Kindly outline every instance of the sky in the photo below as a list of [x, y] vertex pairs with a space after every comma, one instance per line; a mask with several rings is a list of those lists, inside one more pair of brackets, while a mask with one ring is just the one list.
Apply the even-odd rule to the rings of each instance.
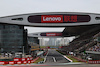
[[[100, 0], [0, 0], [0, 17], [4, 16], [15, 15], [20, 14], [33, 13], [48, 12], [80, 12], [95, 13], [100, 13], [100, 7], [99, 9], [100, 4]], [[44, 32], [49, 31], [60, 31], [62, 32], [64, 28], [52, 28], [54, 27], [50, 28], [44, 28], [40, 27], [42, 28], [36, 27], [25, 27], [25, 29], [28, 29], [28, 33]]]

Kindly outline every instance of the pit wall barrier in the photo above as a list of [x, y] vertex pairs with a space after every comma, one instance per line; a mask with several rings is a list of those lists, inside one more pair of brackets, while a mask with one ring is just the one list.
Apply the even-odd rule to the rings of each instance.
[[10, 64], [8, 65], [20, 64], [18, 65], [23, 64], [29, 64], [33, 63], [41, 57], [38, 57], [34, 59], [31, 57], [27, 57], [29, 58], [14, 58], [14, 60], [12, 61], [0, 61], [0, 65], [5, 65]]
[[89, 60], [88, 63], [91, 64], [100, 64], [100, 60]]

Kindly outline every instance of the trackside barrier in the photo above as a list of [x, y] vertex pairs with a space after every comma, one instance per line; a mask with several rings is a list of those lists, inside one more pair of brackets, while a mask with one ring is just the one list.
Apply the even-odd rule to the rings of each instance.
[[18, 65], [22, 64], [22, 61], [17, 61], [17, 64], [20, 64]]
[[0, 61], [0, 65], [5, 65], [7, 63], [4, 61]]
[[23, 61], [23, 64], [27, 64], [28, 62], [27, 61]]
[[22, 61], [17, 61], [17, 64], [20, 64], [18, 65], [22, 64]]
[[9, 61], [10, 66], [11, 65], [14, 65], [15, 64], [14, 61]]
[[29, 58], [28, 56], [27, 61], [31, 59]]
[[78, 60], [78, 61], [85, 62], [86, 64], [87, 61], [76, 57], [72, 55], [73, 57], [74, 58]]
[[34, 63], [34, 60], [31, 60], [31, 63]]
[[91, 64], [100, 64], [100, 60], [89, 60], [88, 63]]
[[30, 57], [30, 60], [33, 60], [33, 57]]
[[32, 61], [28, 60], [28, 64], [32, 63], [30, 62]]
[[[0, 61], [0, 65], [11, 64], [9, 65], [19, 64], [23, 64], [21, 63], [25, 64], [30, 63], [28, 64], [33, 63], [40, 57], [38, 57], [33, 60], [33, 58], [32, 57], [28, 58], [30, 57], [26, 58], [21, 58], [23, 59], [18, 58], [14, 58], [14, 61], [4, 62], [6, 61]], [[20, 60], [22, 61], [17, 61]]]
[[8, 60], [7, 62], [6, 60], [5, 64], [9, 64]]
[[26, 58], [22, 58], [21, 61], [26, 61], [28, 59]]
[[21, 58], [14, 58], [13, 62], [14, 61], [21, 61], [23, 59]]
[[14, 61], [8, 61], [10, 62], [6, 61], [0, 61], [0, 65], [4, 65], [8, 64], [12, 65], [17, 64], [21, 65], [19, 64], [25, 64], [29, 63], [27, 64], [33, 63], [40, 58], [38, 57], [34, 59], [31, 57], [27, 57], [29, 58], [14, 58]]

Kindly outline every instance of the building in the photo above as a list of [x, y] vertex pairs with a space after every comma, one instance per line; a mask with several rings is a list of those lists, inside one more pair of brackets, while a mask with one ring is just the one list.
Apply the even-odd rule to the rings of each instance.
[[48, 41], [49, 46], [56, 46], [56, 40], [58, 39], [54, 38], [49, 38], [49, 43]]
[[45, 46], [45, 42], [44, 38], [39, 38], [39, 42], [40, 46]]
[[56, 43], [57, 46], [60, 46], [60, 40], [57, 40]]
[[48, 41], [45, 41], [45, 46], [48, 46]]
[[24, 26], [14, 25], [4, 24], [0, 24], [0, 48], [2, 53], [9, 52], [7, 53], [11, 52], [9, 53], [23, 52], [23, 45], [25, 48], [24, 49], [26, 54], [28, 52], [26, 46], [27, 48], [28, 43], [27, 45], [27, 30], [24, 30]]
[[41, 50], [40, 49], [39, 41], [38, 37], [36, 37], [28, 36], [28, 44], [30, 47], [29, 52], [30, 50], [29, 54], [30, 52], [32, 56], [35, 57], [37, 56], [37, 51]]
[[69, 45], [70, 40], [66, 38], [62, 38], [60, 41], [60, 46], [64, 46]]
[[64, 42], [65, 46], [68, 45], [69, 45], [70, 40], [66, 38], [64, 38]]

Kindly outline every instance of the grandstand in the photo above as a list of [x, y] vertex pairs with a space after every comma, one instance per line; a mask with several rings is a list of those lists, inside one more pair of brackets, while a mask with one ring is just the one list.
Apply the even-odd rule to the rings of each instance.
[[76, 56], [80, 56], [83, 57], [84, 56], [83, 53], [85, 53], [85, 60], [87, 56], [91, 56], [92, 58], [92, 60], [94, 60], [98, 59], [99, 61], [100, 58], [96, 58], [100, 55], [100, 53], [97, 52], [100, 52], [100, 42], [99, 44], [100, 40], [99, 41], [100, 37], [99, 39], [100, 35], [100, 26], [99, 25], [97, 25], [95, 26], [87, 27], [92, 29], [90, 30], [85, 31], [87, 32], [81, 33], [79, 34], [81, 35], [76, 36], [76, 38], [68, 44], [71, 44], [67, 46], [61, 48], [60, 51], [61, 51], [66, 54], [69, 54], [67, 53], [72, 52], [76, 54]]
[[86, 50], [89, 51], [93, 51], [100, 52], [100, 44], [97, 44], [93, 46]]

